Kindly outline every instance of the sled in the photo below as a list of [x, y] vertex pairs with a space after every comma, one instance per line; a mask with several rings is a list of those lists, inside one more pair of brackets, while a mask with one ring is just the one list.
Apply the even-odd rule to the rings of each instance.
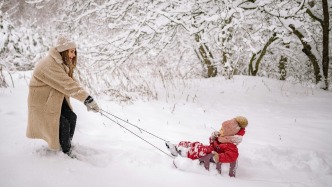
[[[173, 165], [178, 169], [183, 171], [196, 173], [203, 174], [214, 175], [223, 173], [222, 172], [222, 163], [204, 162], [204, 160], [209, 160], [209, 156], [211, 158], [208, 154], [206, 156], [196, 160], [192, 160], [188, 158], [180, 157], [176, 157], [173, 161]], [[237, 164], [237, 160], [229, 164], [229, 173], [228, 173], [230, 177], [235, 177], [236, 175]], [[216, 170], [210, 170], [210, 166], [215, 166]], [[204, 166], [205, 170], [202, 169], [202, 166]], [[223, 164], [227, 164], [225, 163], [223, 163]]]
[[[210, 165], [212, 161], [214, 164], [213, 158], [212, 160], [213, 154], [209, 154], [205, 156], [198, 159], [201, 165], [203, 164], [206, 170], [208, 170], [210, 169]], [[229, 168], [229, 176], [231, 177], [235, 177], [236, 173], [237, 165], [237, 160], [236, 160], [233, 162], [229, 163], [230, 167]], [[216, 171], [217, 170], [220, 175], [222, 171], [221, 170], [222, 166], [221, 168], [222, 163], [220, 162], [216, 163], [215, 162], [216, 167]]]

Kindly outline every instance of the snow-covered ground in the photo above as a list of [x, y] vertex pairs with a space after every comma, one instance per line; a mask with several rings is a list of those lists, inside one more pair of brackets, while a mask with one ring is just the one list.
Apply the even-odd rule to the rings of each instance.
[[[239, 115], [247, 116], [249, 123], [243, 141], [239, 146], [240, 155], [238, 161], [237, 178], [228, 177], [228, 164], [223, 164], [223, 172], [220, 176], [213, 171], [207, 172], [202, 168], [189, 172], [182, 171], [175, 168], [170, 157], [99, 114], [88, 112], [82, 103], [72, 100], [75, 111], [78, 116], [77, 127], [73, 142], [79, 159], [72, 159], [60, 152], [48, 151], [45, 141], [28, 139], [25, 135], [27, 116], [27, 102], [28, 84], [31, 71], [13, 75], [16, 88], [0, 89], [0, 186], [35, 186], [77, 186], [82, 187], [89, 186], [139, 187], [200, 186], [270, 186], [332, 186], [332, 91], [324, 91], [270, 79], [255, 77], [235, 76], [233, 80], [225, 80], [221, 78], [193, 80], [185, 84], [179, 83], [177, 88], [165, 90], [160, 86], [159, 101], [137, 101], [132, 104], [117, 104], [106, 98], [98, 98], [98, 103], [103, 109], [140, 127], [164, 139], [176, 143], [181, 140], [200, 141], [206, 144], [212, 131], [220, 128], [221, 122]], [[163, 151], [168, 152], [163, 141], [117, 120], [119, 123], [153, 144]]]

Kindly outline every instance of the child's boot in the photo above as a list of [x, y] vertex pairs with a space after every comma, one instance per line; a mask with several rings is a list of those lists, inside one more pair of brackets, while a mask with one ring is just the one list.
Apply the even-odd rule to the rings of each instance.
[[167, 148], [171, 153], [173, 156], [178, 156], [178, 153], [177, 146], [168, 141], [166, 142], [165, 143]]
[[230, 177], [235, 177], [236, 173], [237, 165], [237, 161], [233, 161], [235, 162], [230, 163], [229, 174]]

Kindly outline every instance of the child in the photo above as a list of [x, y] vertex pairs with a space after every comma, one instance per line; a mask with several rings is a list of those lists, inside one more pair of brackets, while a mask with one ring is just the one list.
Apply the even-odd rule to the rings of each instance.
[[[170, 142], [166, 142], [167, 147], [173, 156], [177, 156], [179, 154], [184, 157], [187, 157], [191, 159], [199, 159], [204, 157], [210, 154], [211, 156], [207, 159], [210, 163], [210, 158], [216, 163], [231, 163], [237, 160], [239, 154], [238, 152], [237, 145], [242, 141], [242, 137], [245, 133], [245, 129], [248, 124], [248, 122], [246, 118], [242, 116], [238, 116], [234, 118], [223, 122], [220, 131], [216, 131], [211, 134], [210, 141], [210, 145], [205, 145], [199, 142], [180, 141], [178, 145], [171, 144]], [[205, 162], [207, 160], [201, 160]]]

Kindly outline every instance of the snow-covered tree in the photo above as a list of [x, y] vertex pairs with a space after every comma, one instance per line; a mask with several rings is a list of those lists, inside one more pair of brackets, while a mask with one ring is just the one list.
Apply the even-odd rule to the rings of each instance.
[[[43, 40], [38, 33], [37, 28], [31, 20], [26, 19], [24, 24], [20, 26], [16, 26], [14, 22], [11, 18], [11, 12], [15, 12], [15, 10], [19, 6], [15, 6], [5, 12], [2, 11], [5, 4], [3, 1], [0, 5], [0, 44], [0, 71], [4, 71], [8, 72], [18, 70], [27, 70], [32, 69], [34, 63], [40, 58], [46, 47], [43, 44]], [[1, 72], [1, 78], [2, 86], [8, 86], [8, 84], [5, 84], [5, 78], [3, 73]]]
[[[326, 66], [326, 60], [322, 60], [323, 46], [323, 28], [320, 20], [326, 20], [323, 15], [322, 3], [317, 1], [299, 0], [294, 1], [268, 0], [169, 0], [145, 0], [141, 1], [129, 0], [120, 1], [102, 0], [90, 0], [86, 1], [70, 0], [59, 3], [43, 0], [34, 1], [30, 0], [25, 1], [30, 7], [22, 7], [21, 1], [13, 0], [13, 5], [16, 1], [23, 12], [29, 12], [31, 8], [36, 8], [36, 13], [45, 15], [35, 21], [45, 27], [41, 27], [40, 32], [44, 33], [43, 38], [54, 40], [57, 35], [63, 32], [70, 33], [79, 45], [78, 50], [81, 63], [81, 79], [88, 85], [94, 85], [95, 92], [112, 94], [123, 95], [123, 98], [130, 98], [130, 94], [133, 90], [155, 97], [150, 77], [156, 77], [163, 80], [169, 80], [175, 77], [183, 78], [223, 76], [231, 78], [233, 74], [239, 74], [263, 76], [284, 80], [288, 80], [304, 82], [319, 82], [319, 76], [325, 75]], [[115, 88], [110, 91], [110, 87]]]

